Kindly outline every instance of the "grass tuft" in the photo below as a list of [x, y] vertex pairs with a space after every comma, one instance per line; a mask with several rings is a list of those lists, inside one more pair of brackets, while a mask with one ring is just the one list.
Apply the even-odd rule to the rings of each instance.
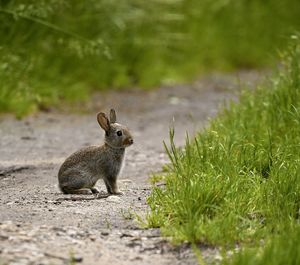
[[280, 264], [291, 265], [300, 264], [300, 254], [299, 250], [300, 240], [300, 230], [299, 226], [291, 228], [280, 236], [276, 236], [267, 242], [265, 248], [248, 248], [243, 250], [236, 253], [231, 257], [224, 260], [222, 264], [225, 265], [282, 265]]
[[274, 234], [280, 234], [290, 227], [299, 226], [300, 194], [300, 64], [300, 49], [299, 40], [295, 39], [284, 58], [284, 65], [271, 84], [260, 86], [254, 91], [245, 90], [242, 94], [238, 103], [232, 103], [215, 119], [211, 122], [210, 126], [196, 136], [193, 140], [187, 139], [184, 148], [178, 149], [174, 144], [174, 131], [170, 130], [170, 145], [165, 147], [171, 161], [164, 179], [166, 184], [163, 188], [155, 187], [147, 200], [152, 212], [147, 216], [148, 226], [161, 227], [164, 234], [173, 238], [175, 242], [188, 241], [192, 243], [202, 243], [229, 245], [240, 243], [254, 244]]

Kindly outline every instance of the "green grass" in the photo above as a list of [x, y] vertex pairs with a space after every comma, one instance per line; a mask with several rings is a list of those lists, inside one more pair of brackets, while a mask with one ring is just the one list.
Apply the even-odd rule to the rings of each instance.
[[300, 230], [299, 226], [295, 227], [296, 228], [291, 228], [280, 236], [276, 236], [271, 240], [267, 242], [265, 247], [255, 248], [249, 248], [241, 251], [235, 254], [231, 257], [226, 259], [222, 264], [225, 265], [283, 265], [281, 264], [289, 265], [293, 265], [300, 264]]
[[284, 57], [283, 65], [275, 76], [273, 81], [258, 87], [255, 91], [245, 90], [240, 97], [239, 103], [230, 103], [208, 127], [191, 140], [187, 138], [184, 148], [178, 149], [173, 143], [174, 131], [170, 132], [171, 145], [166, 147], [171, 161], [163, 177], [166, 187], [155, 187], [147, 200], [151, 210], [147, 217], [148, 227], [160, 227], [164, 235], [171, 236], [175, 242], [187, 241], [193, 243], [201, 243], [226, 246], [243, 245], [257, 245], [262, 239], [267, 240], [275, 234], [283, 234], [292, 228], [299, 229], [300, 199], [300, 68], [300, 52], [299, 37], [293, 36], [293, 43]]
[[170, 84], [194, 78], [201, 73], [218, 70], [228, 71], [239, 68], [267, 67], [275, 62], [273, 54], [279, 49], [285, 48], [287, 44], [287, 36], [296, 31], [300, 31], [300, 2], [296, 0], [241, 1], [225, 0], [212, 1], [184, 0], [152, 0], [148, 1], [128, 0], [121, 1], [113, 0], [95, 0], [79, 1], [47, 0], [2, 0], [0, 6], [0, 112], [13, 112], [20, 115], [50, 106], [60, 107], [65, 101], [86, 101], [92, 91], [107, 89], [125, 89], [132, 86], [148, 88], [162, 84]]

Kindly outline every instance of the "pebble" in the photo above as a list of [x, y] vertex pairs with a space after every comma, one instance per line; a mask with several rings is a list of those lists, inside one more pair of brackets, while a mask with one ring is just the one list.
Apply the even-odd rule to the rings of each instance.
[[90, 235], [89, 237], [91, 241], [96, 241], [97, 237], [94, 235]]
[[67, 235], [72, 236], [70, 237], [75, 237], [77, 234], [78, 233], [74, 230], [70, 229], [68, 230], [67, 231]]
[[181, 100], [177, 97], [173, 96], [169, 98], [169, 103], [172, 105], [178, 105], [180, 102]]
[[101, 235], [106, 236], [110, 235], [109, 234], [109, 232], [107, 231], [103, 231], [102, 230]]
[[120, 203], [122, 201], [120, 197], [118, 196], [110, 196], [105, 200], [108, 202], [116, 203]]
[[216, 255], [215, 253], [214, 260], [217, 261], [222, 261], [223, 259], [223, 258], [218, 252]]
[[71, 262], [74, 262], [79, 263], [83, 261], [83, 257], [79, 255], [74, 255], [71, 260]]
[[129, 179], [121, 179], [120, 182], [125, 183], [132, 183], [133, 181]]

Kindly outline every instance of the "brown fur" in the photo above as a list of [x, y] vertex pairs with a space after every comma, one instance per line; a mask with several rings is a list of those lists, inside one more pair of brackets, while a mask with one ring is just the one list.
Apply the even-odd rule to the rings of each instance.
[[125, 148], [133, 143], [132, 137], [128, 129], [123, 125], [116, 123], [116, 115], [114, 110], [111, 110], [110, 115], [110, 122], [104, 113], [99, 113], [97, 116], [98, 123], [105, 131], [105, 143], [101, 146], [91, 146], [81, 149], [69, 156], [61, 166], [58, 173], [59, 187], [63, 193], [78, 194], [96, 193], [98, 192], [94, 187], [97, 181], [101, 178], [104, 180], [108, 193], [113, 194], [120, 194], [117, 184], [117, 178], [123, 163], [125, 152]]

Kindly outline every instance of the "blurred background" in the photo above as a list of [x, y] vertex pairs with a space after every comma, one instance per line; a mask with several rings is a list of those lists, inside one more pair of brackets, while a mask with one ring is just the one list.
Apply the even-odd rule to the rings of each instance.
[[0, 0], [0, 112], [11, 112], [19, 116], [41, 109], [46, 109], [50, 106], [59, 107], [62, 102], [75, 102], [87, 100], [92, 92], [98, 90], [138, 88], [147, 89], [162, 85], [170, 85], [182, 82], [188, 82], [204, 74], [214, 71], [233, 71], [239, 69], [268, 68], [276, 63], [279, 51], [283, 50], [287, 44], [290, 35], [300, 30], [300, 0], [294, 0], [200, 0], [87, 0], [83, 1], [79, 0]]

